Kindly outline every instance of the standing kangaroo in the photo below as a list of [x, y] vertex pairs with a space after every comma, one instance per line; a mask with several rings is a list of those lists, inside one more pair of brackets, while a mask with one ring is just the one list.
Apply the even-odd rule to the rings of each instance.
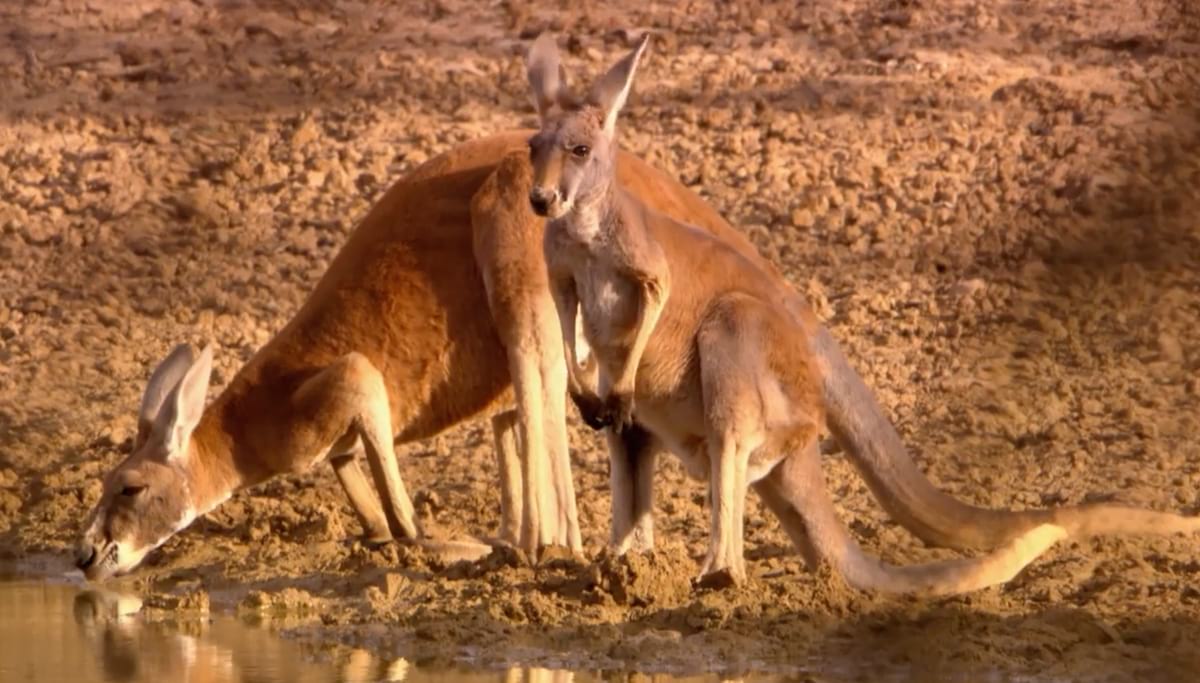
[[[709, 481], [712, 510], [710, 541], [700, 580], [743, 581], [742, 529], [746, 486], [762, 482], [762, 492], [807, 556], [828, 559], [855, 587], [894, 592], [959, 593], [1005, 582], [1069, 532], [1063, 525], [1041, 522], [1011, 536], [995, 552], [979, 558], [893, 568], [863, 554], [838, 519], [823, 482], [816, 439], [825, 419], [820, 363], [802, 343], [814, 324], [800, 307], [775, 304], [790, 299], [780, 280], [711, 234], [658, 213], [621, 187], [615, 173], [617, 116], [625, 102], [648, 36], [595, 83], [584, 100], [566, 94], [554, 39], [544, 33], [529, 50], [527, 69], [542, 126], [529, 144], [534, 176], [528, 199], [535, 212], [548, 218], [544, 243], [552, 293], [559, 313], [571, 391], [585, 392], [574, 355], [577, 311], [598, 365], [598, 398], [578, 400], [583, 410], [598, 409], [589, 421], [622, 430], [633, 420], [682, 459], [689, 472]], [[1144, 531], [1191, 531], [1200, 529], [1200, 520], [1156, 513], [1161, 526]], [[613, 500], [630, 498], [632, 493], [613, 490]]]
[[554, 40], [546, 33], [531, 47], [529, 73], [543, 127], [530, 143], [535, 175], [529, 201], [535, 213], [549, 218], [543, 240], [552, 293], [560, 319], [571, 393], [583, 396], [576, 349], [576, 320], [582, 303], [582, 325], [598, 369], [599, 415], [585, 415], [592, 424], [611, 423], [622, 429], [631, 423], [636, 374], [647, 344], [666, 303], [670, 290], [670, 271], [663, 251], [645, 224], [644, 207], [615, 184], [615, 119], [628, 94], [634, 70], [649, 40], [648, 33], [634, 50], [596, 83], [579, 116], [555, 116], [560, 104], [558, 78]]

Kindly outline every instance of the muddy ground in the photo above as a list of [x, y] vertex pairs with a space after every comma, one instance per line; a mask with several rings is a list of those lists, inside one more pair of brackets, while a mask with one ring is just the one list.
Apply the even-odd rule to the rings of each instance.
[[[1109, 499], [1195, 513], [1200, 502], [1200, 22], [1200, 9], [1186, 0], [1005, 3], [958, 0], [703, 3], [610, 2], [585, 13], [569, 2], [280, 2], [44, 0], [0, 5], [0, 542], [0, 554], [59, 566], [100, 486], [99, 477], [128, 452], [138, 398], [152, 364], [178, 341], [215, 342], [217, 388], [289, 318], [366, 208], [402, 173], [457, 142], [533, 121], [520, 57], [530, 37], [546, 26], [559, 31], [574, 69], [595, 72], [626, 46], [626, 28], [659, 31], [631, 101], [624, 142], [706, 195], [804, 290], [876, 391], [930, 477], [957, 496], [982, 504], [1019, 507]], [[738, 591], [694, 592], [688, 586], [707, 539], [704, 488], [664, 461], [658, 483], [659, 552], [622, 562], [601, 557], [607, 526], [607, 465], [599, 440], [572, 417], [575, 472], [589, 557], [530, 569], [498, 555], [477, 564], [447, 566], [406, 547], [369, 551], [352, 540], [358, 529], [328, 467], [245, 491], [165, 545], [129, 582], [176, 610], [203, 605], [286, 612], [295, 633], [439, 659], [518, 660], [637, 669], [849, 671], [873, 680], [880, 666], [930, 678], [966, 670], [1090, 680], [1187, 680], [1200, 665], [1199, 539], [1094, 539], [1062, 544], [1009, 586], [947, 600], [882, 599], [850, 591], [836, 576], [807, 574], [774, 521], [752, 496], [746, 537], [752, 582]], [[493, 532], [498, 501], [486, 419], [403, 449], [402, 469], [426, 522], [462, 532]], [[842, 456], [830, 453], [827, 466], [842, 511], [867, 549], [897, 563], [949, 556], [923, 547], [882, 515]]]

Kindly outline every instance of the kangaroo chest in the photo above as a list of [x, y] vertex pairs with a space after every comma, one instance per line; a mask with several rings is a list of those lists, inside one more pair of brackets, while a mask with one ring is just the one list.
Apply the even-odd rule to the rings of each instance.
[[635, 283], [621, 276], [615, 269], [598, 263], [597, 267], [587, 268], [577, 271], [574, 278], [579, 295], [585, 337], [594, 348], [605, 349], [613, 345], [622, 346], [633, 332], [638, 312], [640, 294]]
[[550, 268], [561, 273], [569, 273], [578, 295], [584, 337], [594, 350], [601, 353], [612, 348], [624, 346], [633, 332], [637, 319], [640, 297], [639, 285], [623, 273], [610, 252], [611, 245], [598, 241], [582, 241], [563, 229], [554, 239], [553, 248], [548, 254]]

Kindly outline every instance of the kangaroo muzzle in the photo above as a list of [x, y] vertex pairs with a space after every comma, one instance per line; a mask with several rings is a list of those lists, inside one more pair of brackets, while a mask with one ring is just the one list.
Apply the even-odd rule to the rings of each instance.
[[79, 542], [74, 549], [74, 563], [76, 567], [81, 570], [85, 570], [95, 563], [98, 557], [98, 553], [95, 547], [91, 542], [85, 540]]
[[535, 214], [539, 216], [546, 217], [554, 206], [558, 203], [558, 193], [554, 189], [543, 187], [534, 187], [530, 192], [529, 198], [531, 206]]

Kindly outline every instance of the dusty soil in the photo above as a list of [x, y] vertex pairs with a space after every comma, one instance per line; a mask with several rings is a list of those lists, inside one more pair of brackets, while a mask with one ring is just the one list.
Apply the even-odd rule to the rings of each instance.
[[[46, 0], [0, 6], [0, 417], [0, 554], [60, 565], [105, 472], [128, 451], [138, 397], [152, 364], [180, 340], [216, 342], [218, 387], [287, 320], [371, 201], [406, 170], [457, 142], [532, 121], [520, 57], [527, 39], [545, 26], [559, 30], [575, 67], [596, 71], [626, 45], [625, 27], [660, 31], [631, 104], [624, 143], [701, 190], [805, 291], [881, 398], [929, 475], [954, 494], [977, 503], [1019, 507], [1107, 498], [1193, 513], [1200, 505], [1200, 228], [1200, 10], [1187, 0], [1014, 3], [955, 0], [703, 3], [613, 2], [587, 13], [557, 2], [280, 2]], [[353, 540], [357, 526], [327, 467], [244, 492], [164, 546], [129, 582], [156, 595], [166, 609], [229, 608], [289, 616], [297, 633], [440, 659], [514, 660], [643, 669], [801, 669], [874, 677], [882, 666], [924, 677], [988, 670], [1059, 679], [1170, 680], [1200, 669], [1200, 550], [1195, 539], [1097, 539], [1063, 544], [1010, 585], [951, 600], [895, 600], [855, 594], [833, 576], [808, 574], [756, 499], [747, 506], [751, 584], [737, 591], [693, 592], [687, 582], [703, 552], [707, 526], [703, 487], [664, 462], [657, 503], [661, 550], [629, 561], [605, 558], [607, 467], [599, 439], [573, 422], [573, 447], [588, 556], [530, 568], [501, 553], [474, 565], [445, 565], [403, 546], [370, 552]], [[498, 504], [490, 436], [482, 419], [403, 450], [402, 468], [426, 520], [452, 530], [491, 532]], [[883, 516], [840, 454], [827, 462], [842, 511], [869, 550], [897, 563], [948, 556], [922, 547]]]

